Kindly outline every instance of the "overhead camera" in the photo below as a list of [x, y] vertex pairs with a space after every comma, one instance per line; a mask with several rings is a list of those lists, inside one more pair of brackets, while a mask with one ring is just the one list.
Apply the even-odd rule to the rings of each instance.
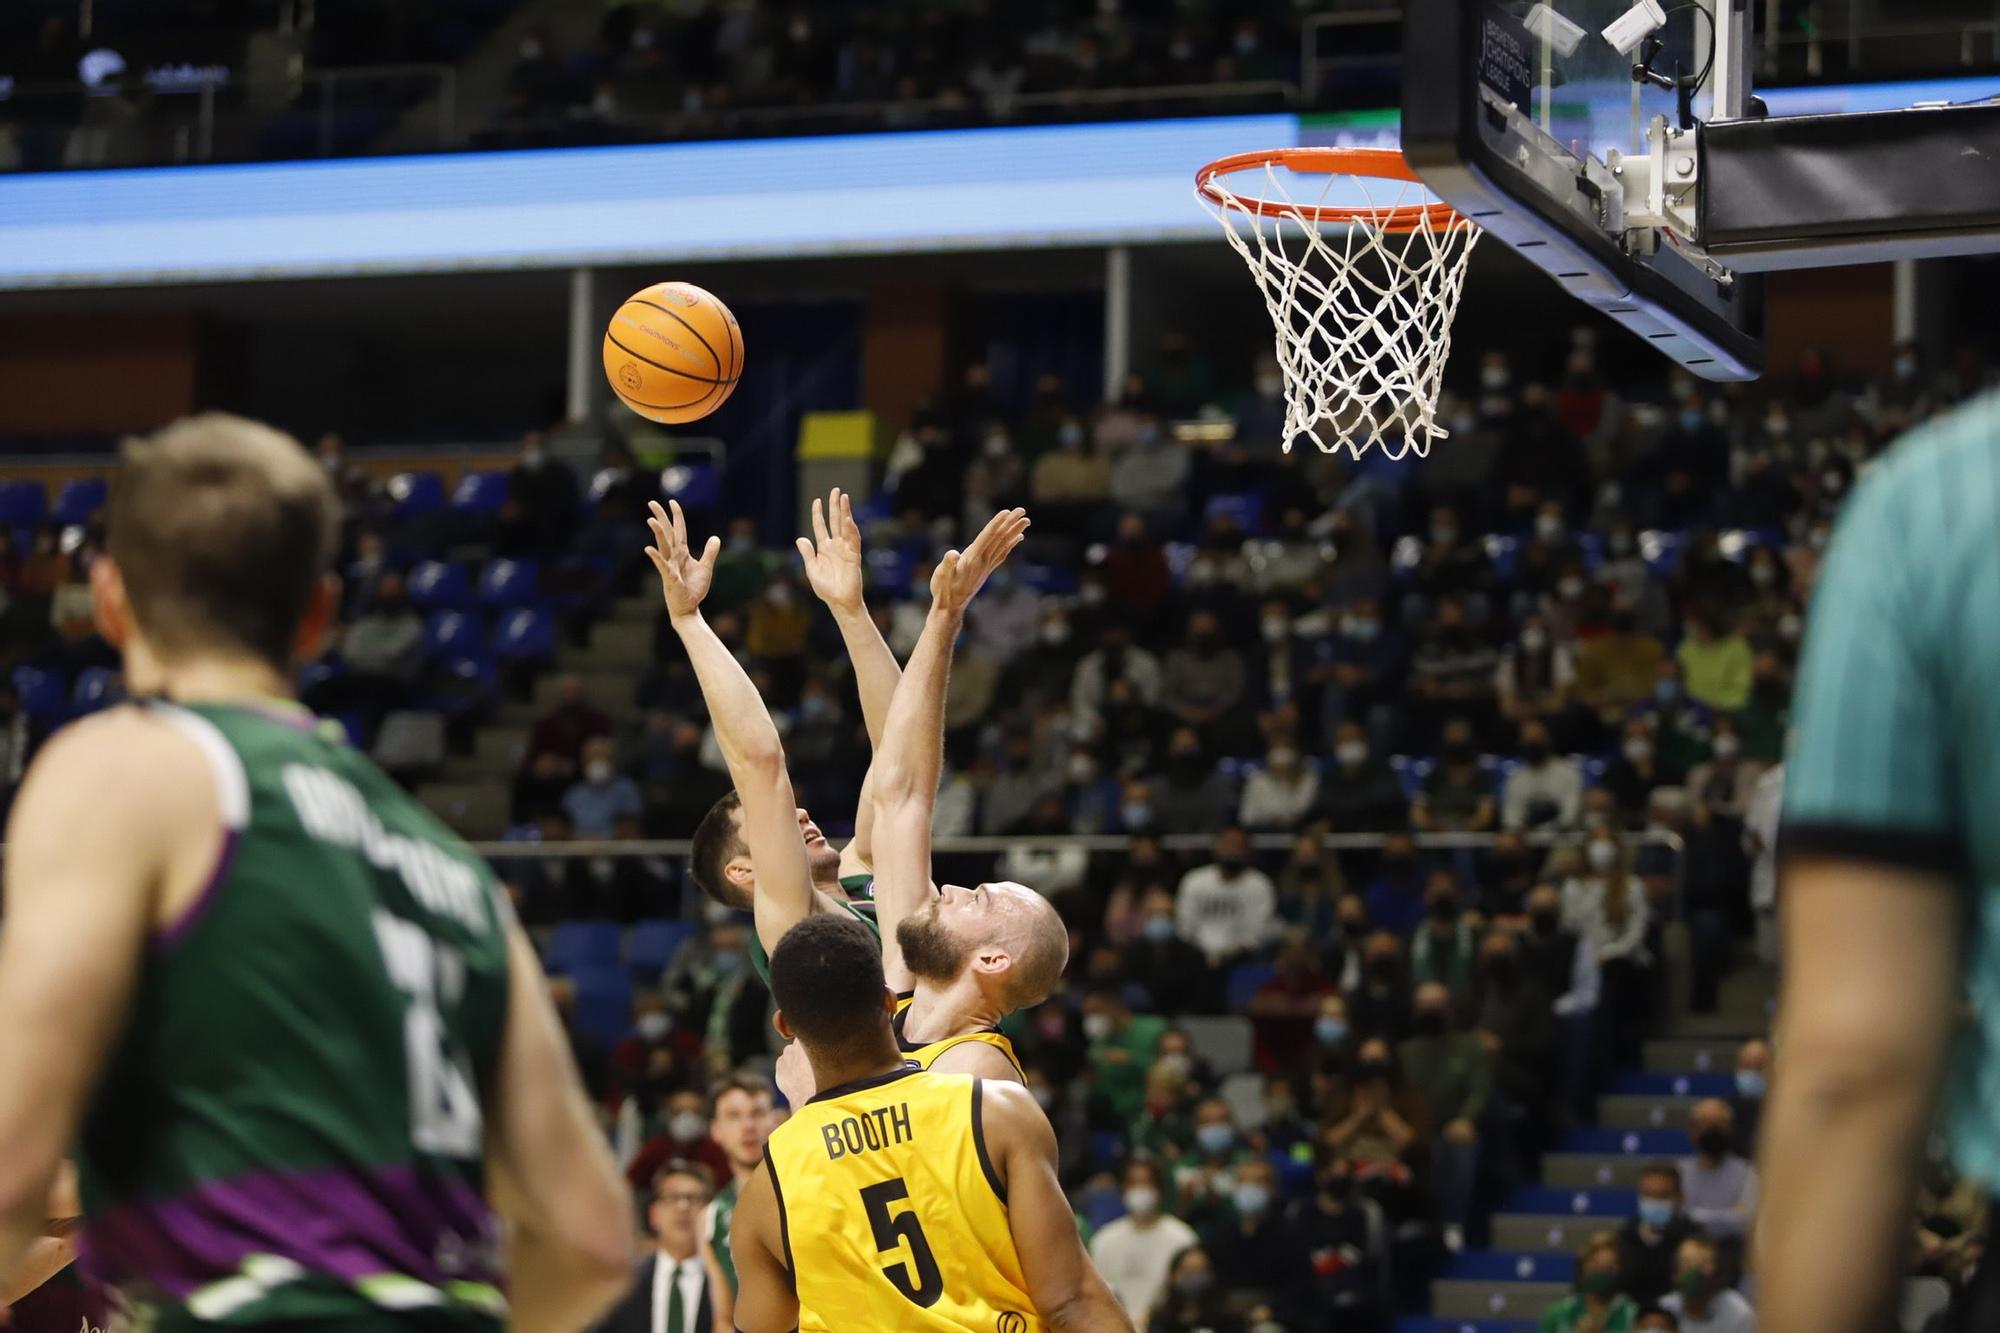
[[1666, 13], [1656, 0], [1639, 0], [1624, 15], [1601, 31], [1603, 39], [1622, 55], [1630, 55], [1645, 38], [1666, 25]]

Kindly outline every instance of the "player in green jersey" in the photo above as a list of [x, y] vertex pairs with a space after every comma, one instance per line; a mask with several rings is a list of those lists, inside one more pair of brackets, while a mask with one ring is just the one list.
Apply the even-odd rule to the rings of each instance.
[[405, 791], [289, 701], [295, 661], [327, 628], [338, 590], [326, 572], [339, 524], [326, 474], [289, 436], [237, 418], [208, 414], [127, 445], [110, 504], [108, 550], [89, 570], [97, 625], [121, 654], [134, 702], [66, 727], [38, 756], [11, 812], [0, 945], [0, 1275], [13, 1270], [44, 1225], [51, 1181], [73, 1145], [80, 1167], [86, 1269], [109, 1283], [140, 1325], [169, 1330], [211, 1323], [486, 1330], [584, 1327], [622, 1293], [631, 1257], [631, 1202], [584, 1096], [535, 957], [489, 870]]
[[[2000, 1193], [2000, 711], [2000, 394], [1987, 394], [1911, 433], [1870, 470], [1843, 510], [1814, 592], [1792, 721], [1779, 840], [1783, 970], [1773, 1079], [1761, 1126], [1759, 1212], [1755, 1242], [1759, 1324], [1769, 1329], [1846, 1333], [1890, 1327], [1905, 1272], [1918, 1164], [1942, 1093], [1944, 1127], [1958, 1171], [1990, 1194]], [[1954, 1328], [2000, 1328], [2000, 1265], [1987, 1263], [1955, 1311]]]

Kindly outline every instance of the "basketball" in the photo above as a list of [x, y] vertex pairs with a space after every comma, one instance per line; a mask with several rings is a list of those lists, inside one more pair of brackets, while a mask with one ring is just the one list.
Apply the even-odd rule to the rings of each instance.
[[610, 321], [601, 347], [607, 380], [621, 401], [639, 415], [663, 424], [684, 424], [704, 418], [728, 400], [741, 374], [744, 342], [737, 321], [726, 305], [704, 289], [682, 282], [662, 282], [646, 287], [624, 300]]

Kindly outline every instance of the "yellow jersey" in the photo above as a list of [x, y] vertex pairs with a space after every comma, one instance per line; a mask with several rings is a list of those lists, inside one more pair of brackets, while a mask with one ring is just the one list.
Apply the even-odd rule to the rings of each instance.
[[974, 1042], [993, 1046], [1007, 1059], [1021, 1081], [1025, 1084], [1025, 1074], [1010, 1040], [996, 1028], [983, 1029], [928, 1043], [917, 1043], [904, 1038], [904, 1023], [913, 995], [899, 993], [893, 1023], [895, 1036], [902, 1054], [920, 1069], [928, 1070], [936, 1059], [946, 1051], [961, 1044]]
[[981, 1123], [982, 1081], [965, 1074], [930, 1074], [908, 1067], [818, 1093], [770, 1135], [765, 1159], [779, 1211], [781, 1240], [801, 1308], [800, 1328], [855, 1333], [926, 1331], [930, 1333], [1046, 1333], [1028, 1295], [1000, 1182], [987, 1152]]

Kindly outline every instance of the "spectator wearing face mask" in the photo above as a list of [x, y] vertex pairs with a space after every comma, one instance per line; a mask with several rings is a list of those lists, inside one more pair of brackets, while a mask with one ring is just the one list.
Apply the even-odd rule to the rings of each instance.
[[[1324, 846], [1325, 829], [1316, 823], [1295, 836], [1292, 852], [1277, 878], [1278, 915], [1285, 928], [1303, 931], [1308, 939], [1326, 943], [1337, 951], [1344, 936], [1338, 906], [1346, 887], [1338, 857]], [[1337, 972], [1339, 967], [1329, 964], [1329, 971]]]
[[1572, 641], [1555, 639], [1543, 618], [1533, 614], [1524, 621], [1514, 643], [1503, 652], [1496, 673], [1496, 688], [1502, 715], [1519, 726], [1532, 719], [1551, 724], [1564, 716], [1569, 708], [1569, 693], [1576, 679], [1575, 649]]
[[637, 820], [643, 812], [643, 802], [636, 783], [616, 770], [614, 744], [610, 737], [602, 736], [585, 741], [582, 752], [581, 777], [564, 795], [561, 806], [577, 838], [611, 838], [620, 819]]
[[1328, 718], [1359, 718], [1393, 713], [1403, 697], [1404, 642], [1402, 636], [1384, 623], [1375, 596], [1357, 596], [1314, 648], [1315, 661], [1306, 679], [1321, 690], [1321, 716]]
[[1182, 878], [1177, 891], [1177, 924], [1181, 937], [1202, 951], [1212, 967], [1228, 967], [1267, 944], [1276, 922], [1276, 890], [1268, 876], [1251, 864], [1248, 834], [1239, 826], [1227, 826], [1216, 836], [1213, 863], [1193, 869]]
[[1716, 1243], [1706, 1237], [1690, 1236], [1679, 1245], [1675, 1289], [1660, 1300], [1660, 1307], [1675, 1316], [1681, 1333], [1755, 1333], [1756, 1318], [1748, 1300], [1721, 1282]]
[[1214, 976], [1201, 952], [1177, 934], [1174, 895], [1163, 889], [1148, 890], [1141, 902], [1139, 937], [1125, 946], [1119, 967], [1127, 981], [1146, 992], [1152, 1012], [1166, 1015], [1210, 1011], [1215, 1007]]
[[1145, 1333], [1245, 1333], [1245, 1323], [1234, 1314], [1222, 1288], [1217, 1283], [1214, 1264], [1205, 1250], [1196, 1244], [1175, 1256], [1169, 1270], [1167, 1286], [1144, 1323]]
[[1186, 1223], [1165, 1210], [1163, 1183], [1158, 1166], [1152, 1160], [1137, 1157], [1125, 1165], [1120, 1186], [1125, 1215], [1100, 1228], [1089, 1244], [1092, 1259], [1128, 1314], [1139, 1320], [1152, 1308], [1163, 1290], [1175, 1255], [1198, 1241], [1195, 1232]]
[[1123, 679], [1129, 683], [1139, 702], [1149, 707], [1158, 703], [1161, 680], [1161, 666], [1158, 658], [1145, 648], [1134, 645], [1130, 628], [1123, 620], [1112, 619], [1099, 630], [1096, 648], [1080, 658], [1071, 681], [1070, 710], [1080, 718], [1093, 718], [1100, 714], [1106, 702], [1106, 691], [1112, 681]]
[[1754, 1165], [1737, 1151], [1734, 1118], [1729, 1102], [1719, 1099], [1704, 1099], [1691, 1112], [1689, 1129], [1696, 1151], [1678, 1164], [1689, 1217], [1712, 1236], [1734, 1244], [1737, 1258], [1756, 1212], [1757, 1174]]
[[1499, 1128], [1523, 1173], [1531, 1171], [1558, 1102], [1561, 1041], [1549, 992], [1525, 965], [1515, 931], [1500, 926], [1487, 932], [1482, 942], [1471, 1008], [1474, 1036], [1485, 1046], [1493, 1066], [1493, 1095]]
[[1733, 1071], [1734, 1095], [1730, 1100], [1735, 1122], [1737, 1151], [1747, 1158], [1754, 1159], [1763, 1106], [1767, 1093], [1772, 1052], [1769, 1042], [1761, 1038], [1752, 1038], [1739, 1047]]
[[1407, 936], [1425, 918], [1426, 909], [1427, 871], [1418, 854], [1414, 839], [1408, 833], [1392, 833], [1385, 841], [1378, 865], [1378, 876], [1366, 889], [1365, 900], [1369, 921], [1378, 928], [1398, 936]]
[[1650, 1163], [1644, 1170], [1639, 1178], [1637, 1214], [1623, 1224], [1618, 1233], [1619, 1255], [1627, 1292], [1640, 1304], [1656, 1304], [1673, 1287], [1680, 1244], [1699, 1230], [1684, 1212], [1679, 1171], [1672, 1163]]
[[1563, 923], [1561, 894], [1552, 884], [1537, 885], [1527, 896], [1528, 928], [1518, 937], [1523, 967], [1553, 999], [1550, 1008], [1561, 1030], [1561, 1087], [1564, 1104], [1580, 1116], [1588, 1111], [1594, 1026], [1599, 993], [1599, 970], [1593, 944]]
[[1318, 775], [1302, 762], [1297, 750], [1288, 745], [1277, 745], [1268, 750], [1264, 765], [1249, 776], [1245, 783], [1239, 806], [1239, 821], [1248, 828], [1286, 830], [1294, 828], [1306, 818], [1319, 799]]
[[1653, 735], [1655, 760], [1661, 781], [1672, 784], [1682, 783], [1691, 769], [1708, 755], [1712, 715], [1708, 709], [1690, 700], [1684, 691], [1678, 664], [1670, 659], [1660, 663], [1649, 699], [1633, 710], [1632, 716], [1646, 721]]
[[1736, 821], [1743, 820], [1764, 766], [1744, 758], [1739, 730], [1734, 719], [1719, 715], [1714, 721], [1708, 759], [1690, 770], [1686, 784], [1691, 796], [1706, 813]]
[[1373, 753], [1366, 731], [1356, 722], [1344, 721], [1336, 728], [1331, 762], [1320, 775], [1318, 816], [1341, 831], [1384, 831], [1398, 826], [1407, 818], [1407, 803], [1388, 763]]
[[1423, 734], [1430, 734], [1446, 715], [1463, 715], [1488, 724], [1497, 712], [1495, 681], [1499, 655], [1483, 633], [1472, 626], [1462, 604], [1454, 600], [1440, 601], [1432, 618], [1432, 631], [1411, 657], [1407, 687], [1407, 707]]
[[1653, 696], [1665, 650], [1658, 638], [1642, 629], [1631, 609], [1614, 610], [1608, 632], [1581, 641], [1577, 648], [1577, 669], [1573, 695], [1580, 705], [1598, 714], [1602, 720], [1616, 724], [1627, 712]]
[[628, 1179], [638, 1188], [645, 1188], [665, 1163], [676, 1160], [699, 1162], [714, 1177], [729, 1178], [731, 1168], [726, 1152], [709, 1135], [708, 1097], [700, 1090], [686, 1089], [672, 1094], [665, 1102], [657, 1118], [656, 1132], [642, 1146], [627, 1168]]
[[1726, 626], [1713, 612], [1701, 612], [1688, 617], [1687, 631], [1676, 654], [1687, 698], [1719, 712], [1735, 712], [1749, 703], [1753, 673], [1753, 652], [1747, 639], [1734, 626]]
[[1126, 513], [1119, 521], [1116, 538], [1105, 554], [1102, 569], [1106, 589], [1112, 603], [1140, 624], [1151, 624], [1173, 593], [1172, 574], [1162, 547], [1150, 533], [1146, 519], [1139, 513]]
[[1576, 1293], [1555, 1303], [1544, 1314], [1538, 1326], [1539, 1333], [1635, 1333], [1639, 1312], [1639, 1304], [1621, 1290], [1619, 1247], [1615, 1236], [1607, 1232], [1591, 1237], [1577, 1257]]
[[1038, 514], [1049, 513], [1053, 531], [1086, 531], [1091, 510], [1109, 498], [1111, 482], [1111, 465], [1091, 447], [1081, 423], [1070, 418], [1058, 430], [1057, 449], [1038, 458], [1030, 473], [1031, 506]]
[[1636, 829], [1643, 824], [1649, 795], [1662, 782], [1651, 729], [1644, 718], [1634, 717], [1626, 720], [1618, 754], [1606, 770], [1602, 786], [1611, 792], [1617, 805], [1621, 826]]
[[1522, 763], [1507, 777], [1501, 804], [1501, 826], [1514, 831], [1535, 828], [1566, 829], [1577, 827], [1581, 813], [1582, 777], [1573, 759], [1553, 753], [1548, 727], [1536, 719], [1523, 724], [1520, 730]]
[[1112, 502], [1168, 530], [1185, 520], [1189, 475], [1192, 464], [1189, 448], [1171, 437], [1156, 416], [1144, 415], [1135, 420], [1130, 441], [1117, 454], [1111, 468], [1109, 494]]
[[[1435, 1127], [1424, 1096], [1404, 1079], [1390, 1043], [1378, 1036], [1359, 1043], [1351, 1069], [1330, 1086], [1322, 1112], [1322, 1145], [1351, 1161], [1357, 1179], [1389, 1204], [1415, 1204], [1416, 1169], [1427, 1152]], [[1400, 1222], [1408, 1208], [1390, 1208]]]
[[1349, 996], [1349, 1010], [1354, 1031], [1357, 1036], [1380, 1036], [1399, 1041], [1409, 1030], [1409, 1014], [1407, 969], [1398, 937], [1383, 929], [1367, 937], [1362, 946], [1361, 983]]
[[1623, 843], [1614, 829], [1598, 828], [1585, 846], [1585, 872], [1563, 884], [1563, 923], [1589, 944], [1600, 966], [1600, 997], [1597, 1030], [1599, 1051], [1616, 1065], [1629, 1058], [1643, 1038], [1650, 997], [1653, 960], [1646, 944], [1651, 908], [1643, 885], [1631, 872]]
[[1129, 1123], [1138, 1111], [1145, 1094], [1145, 1080], [1167, 1028], [1166, 1020], [1156, 1014], [1132, 1014], [1118, 986], [1098, 985], [1084, 999], [1083, 1032], [1088, 1043], [1086, 1058], [1093, 1075], [1092, 1097], [1106, 1124]]
[[1225, 643], [1217, 616], [1200, 610], [1190, 617], [1184, 644], [1168, 654], [1162, 681], [1160, 705], [1185, 725], [1207, 729], [1219, 729], [1244, 700], [1247, 680], [1243, 654]]
[[1481, 1154], [1480, 1123], [1486, 1113], [1492, 1078], [1492, 1061], [1486, 1046], [1473, 1036], [1453, 1029], [1450, 992], [1441, 984], [1429, 983], [1417, 987], [1412, 1002], [1412, 1035], [1397, 1048], [1397, 1060], [1411, 1086], [1421, 1094], [1438, 1129], [1431, 1149], [1433, 1177], [1447, 1244], [1454, 1251], [1462, 1246]]
[[1433, 870], [1425, 895], [1426, 919], [1412, 935], [1410, 950], [1411, 979], [1416, 984], [1436, 983], [1447, 987], [1456, 1006], [1462, 1006], [1470, 994], [1477, 940], [1477, 925], [1464, 911], [1457, 879], [1449, 869]]
[[1186, 725], [1176, 727], [1169, 740], [1166, 769], [1160, 780], [1151, 784], [1153, 827], [1161, 829], [1191, 829], [1212, 828], [1232, 822], [1237, 804], [1229, 783], [1206, 752], [1198, 729]]
[[1239, 1165], [1229, 1201], [1229, 1217], [1206, 1234], [1211, 1255], [1220, 1270], [1228, 1275], [1233, 1298], [1268, 1309], [1270, 1318], [1285, 1326], [1293, 1325], [1305, 1304], [1310, 1286], [1311, 1268], [1295, 1232], [1286, 1223], [1275, 1171], [1269, 1161], [1255, 1156]]
[[1183, 1218], [1205, 1236], [1229, 1221], [1239, 1168], [1256, 1157], [1236, 1127], [1226, 1101], [1213, 1095], [1198, 1102], [1194, 1111], [1193, 1150], [1174, 1165], [1174, 1185]]
[[1496, 826], [1496, 808], [1491, 777], [1480, 765], [1472, 724], [1463, 718], [1455, 718], [1443, 728], [1438, 764], [1425, 779], [1410, 807], [1410, 824], [1419, 830], [1445, 832], [1485, 832]]

